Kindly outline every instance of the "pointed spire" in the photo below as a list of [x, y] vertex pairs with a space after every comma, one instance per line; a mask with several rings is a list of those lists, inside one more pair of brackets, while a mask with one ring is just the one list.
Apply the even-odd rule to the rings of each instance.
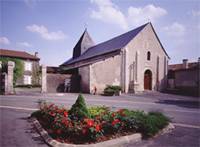
[[87, 28], [85, 28], [85, 30], [81, 37], [77, 43], [73, 50], [73, 58], [76, 58], [83, 54], [87, 49], [95, 45], [95, 44], [89, 34], [87, 30]]

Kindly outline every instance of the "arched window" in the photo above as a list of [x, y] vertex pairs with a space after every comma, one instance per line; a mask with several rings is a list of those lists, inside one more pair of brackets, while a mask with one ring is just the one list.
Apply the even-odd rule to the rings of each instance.
[[151, 54], [149, 50], [147, 53], [147, 60], [151, 60]]

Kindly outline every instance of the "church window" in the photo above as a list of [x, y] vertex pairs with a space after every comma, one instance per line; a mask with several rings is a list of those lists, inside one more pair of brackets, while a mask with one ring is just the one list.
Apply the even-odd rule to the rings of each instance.
[[147, 53], [147, 60], [151, 60], [151, 54], [149, 50]]

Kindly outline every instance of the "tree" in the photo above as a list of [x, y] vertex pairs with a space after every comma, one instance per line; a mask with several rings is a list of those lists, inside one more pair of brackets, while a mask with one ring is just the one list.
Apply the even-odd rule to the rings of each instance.
[[86, 106], [84, 98], [80, 92], [79, 95], [75, 103], [72, 107], [70, 111], [69, 112], [71, 115], [80, 119], [87, 118], [91, 117], [90, 116], [89, 112]]
[[22, 60], [16, 58], [6, 57], [0, 57], [0, 59], [2, 62], [2, 69], [1, 67], [0, 72], [7, 72], [8, 68], [8, 61], [11, 61], [15, 62], [14, 72], [13, 77], [13, 85], [15, 86], [19, 77], [23, 75], [24, 71], [23, 67], [23, 63]]

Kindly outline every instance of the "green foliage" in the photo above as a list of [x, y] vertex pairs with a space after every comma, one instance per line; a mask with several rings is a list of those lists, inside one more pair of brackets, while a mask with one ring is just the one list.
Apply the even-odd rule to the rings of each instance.
[[100, 106], [91, 106], [93, 107], [88, 107], [88, 110], [91, 117], [94, 117], [96, 115], [100, 115], [101, 113], [105, 113], [105, 111], [104, 107]]
[[150, 137], [154, 136], [155, 135], [162, 129], [166, 126], [168, 125], [168, 124], [171, 120], [171, 119], [165, 116], [160, 112], [153, 110], [155, 111], [151, 111], [147, 114], [144, 114], [143, 116], [139, 118], [140, 123], [141, 127], [140, 125], [140, 130], [145, 136]]
[[0, 57], [0, 59], [2, 62], [2, 68], [0, 70], [2, 72], [7, 72], [8, 62], [8, 61], [12, 61], [15, 62], [14, 72], [13, 79], [13, 85], [15, 86], [19, 77], [24, 74], [23, 64], [22, 60], [16, 58], [4, 57]]
[[107, 85], [107, 86], [104, 91], [104, 93], [115, 94], [120, 93], [118, 92], [122, 90], [122, 87], [120, 86], [115, 86]]
[[[56, 137], [62, 139], [63, 136], [71, 136], [74, 138], [79, 139], [81, 138], [87, 140], [92, 138], [97, 140], [99, 135], [106, 135], [110, 134], [113, 135], [119, 132], [139, 132], [148, 137], [154, 136], [155, 135], [168, 124], [171, 120], [158, 111], [150, 111], [147, 115], [142, 111], [136, 110], [136, 111], [125, 109], [121, 109], [116, 112], [111, 111], [109, 107], [93, 106], [88, 108], [88, 110], [84, 110], [85, 113], [87, 111], [88, 114], [84, 116], [81, 115], [84, 114], [77, 109], [81, 109], [82, 111], [83, 107], [87, 109], [85, 105], [84, 99], [80, 92], [76, 102], [69, 111], [64, 108], [60, 108], [53, 103], [48, 103], [44, 100], [38, 100], [38, 106], [40, 110], [33, 112], [31, 116], [39, 117], [46, 122], [47, 122], [56, 135]], [[89, 114], [93, 117], [88, 118]]]
[[80, 92], [79, 95], [75, 103], [72, 107], [70, 111], [68, 112], [75, 117], [79, 118], [80, 119], [86, 118], [90, 118], [90, 115], [86, 106], [84, 98]]
[[64, 74], [65, 74], [68, 69], [69, 68], [63, 67], [62, 66], [61, 73]]
[[41, 110], [38, 110], [34, 111], [31, 115], [31, 117], [34, 117], [42, 115], [42, 111]]

